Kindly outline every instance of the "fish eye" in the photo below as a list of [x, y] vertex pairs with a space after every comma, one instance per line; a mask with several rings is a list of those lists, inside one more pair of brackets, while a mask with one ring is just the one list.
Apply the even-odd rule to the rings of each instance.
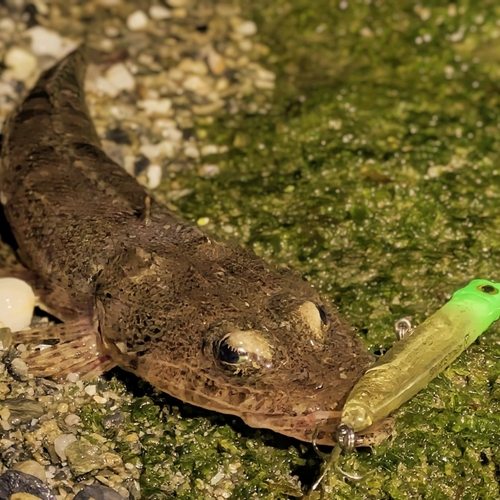
[[261, 333], [253, 330], [235, 330], [223, 336], [221, 340], [214, 343], [214, 354], [221, 366], [237, 373], [257, 371], [264, 368], [268, 369], [272, 367], [272, 349], [267, 340]]
[[223, 339], [218, 346], [217, 356], [219, 360], [224, 363], [233, 364], [238, 364], [247, 361], [248, 355], [245, 350], [241, 347], [235, 347], [229, 344], [226, 339]]
[[327, 314], [322, 306], [316, 304], [321, 320], [323, 324], [323, 325], [327, 326], [329, 322]]
[[499, 293], [499, 289], [491, 285], [480, 285], [476, 287], [476, 289], [484, 293], [491, 295], [495, 295]]

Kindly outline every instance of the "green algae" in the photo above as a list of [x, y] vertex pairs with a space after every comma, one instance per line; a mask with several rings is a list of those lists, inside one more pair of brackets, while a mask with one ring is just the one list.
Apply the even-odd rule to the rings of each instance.
[[[166, 395], [157, 393], [146, 383], [125, 375], [125, 384], [114, 379], [100, 384], [99, 391], [111, 391], [119, 396], [106, 405], [89, 402], [82, 407], [83, 441], [88, 446], [105, 444], [108, 448], [119, 455], [129, 469], [134, 468], [141, 473], [139, 479], [142, 498], [162, 500], [166, 499], [221, 498], [258, 498], [277, 499], [301, 496], [301, 490], [296, 477], [292, 477], [292, 471], [305, 464], [305, 459], [300, 456], [300, 448], [285, 440], [280, 446], [269, 446], [263, 443], [266, 435], [251, 429], [244, 437], [237, 427], [244, 427], [242, 423], [231, 425], [220, 416], [194, 408], [189, 408], [181, 413], [174, 403], [179, 403]], [[109, 426], [105, 424], [106, 419], [117, 414], [121, 417], [118, 424]], [[133, 396], [130, 389], [143, 396]]]
[[[258, 22], [261, 39], [270, 46], [278, 87], [269, 113], [228, 118], [199, 132], [230, 148], [226, 155], [202, 159], [219, 164], [220, 176], [206, 181], [188, 175], [175, 179], [184, 187], [193, 188], [193, 194], [177, 202], [182, 213], [194, 220], [208, 216], [211, 230], [244, 243], [271, 262], [291, 264], [330, 297], [357, 328], [371, 350], [379, 353], [393, 344], [392, 323], [404, 315], [418, 323], [443, 304], [453, 291], [473, 278], [496, 279], [500, 252], [499, 107], [500, 68], [497, 54], [500, 8], [494, 1], [447, 3], [354, 1], [344, 2], [294, 0], [244, 4]], [[497, 431], [500, 412], [498, 325], [493, 327], [437, 380], [397, 412], [395, 436], [371, 451], [364, 450], [340, 461], [347, 470], [374, 471], [359, 485], [348, 484], [331, 474], [324, 483], [327, 498], [371, 499], [442, 498], [499, 498], [500, 444]], [[312, 469], [300, 478], [310, 484]]]

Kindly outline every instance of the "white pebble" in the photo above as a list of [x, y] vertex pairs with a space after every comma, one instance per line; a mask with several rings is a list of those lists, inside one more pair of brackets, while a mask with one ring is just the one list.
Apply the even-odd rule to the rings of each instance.
[[187, 74], [194, 74], [202, 76], [207, 75], [208, 71], [207, 65], [202, 61], [198, 61], [190, 58], [186, 58], [181, 61], [177, 67], [177, 69]]
[[180, 142], [183, 137], [183, 135], [182, 131], [176, 128], [163, 128], [162, 131], [162, 136], [166, 139], [168, 139], [175, 142]]
[[17, 332], [24, 329], [30, 325], [35, 304], [35, 296], [30, 286], [25, 282], [16, 278], [0, 278], [0, 321], [13, 332]]
[[207, 62], [210, 69], [213, 74], [218, 76], [223, 74], [226, 69], [226, 64], [224, 58], [217, 52], [213, 49], [210, 49], [209, 54], [208, 52]]
[[203, 145], [201, 149], [201, 154], [202, 156], [206, 156], [216, 154], [218, 153], [218, 146], [214, 144], [205, 144], [207, 145]]
[[66, 449], [70, 443], [74, 442], [78, 439], [72, 434], [60, 434], [54, 441], [54, 448], [56, 453], [62, 461], [66, 461]]
[[149, 14], [152, 19], [157, 20], [161, 20], [168, 19], [172, 17], [171, 11], [165, 7], [160, 5], [154, 5], [149, 8]]
[[235, 27], [235, 31], [241, 35], [246, 36], [251, 36], [256, 34], [257, 32], [257, 28], [256, 24], [252, 21], [248, 20], [237, 24]]
[[199, 173], [201, 177], [209, 179], [218, 175], [220, 171], [219, 166], [215, 164], [205, 164], [200, 168]]
[[151, 189], [155, 189], [160, 185], [162, 176], [162, 169], [160, 165], [152, 164], [148, 166], [146, 174], [147, 176], [148, 187]]
[[143, 30], [147, 27], [149, 20], [146, 14], [141, 10], [136, 10], [128, 16], [126, 23], [128, 28], [132, 31], [139, 31]]
[[263, 80], [275, 81], [276, 79], [276, 74], [273, 72], [264, 68], [260, 67], [258, 67], [257, 72], [257, 78]]
[[79, 381], [80, 375], [77, 373], [69, 373], [66, 377], [66, 379], [68, 382], [75, 383]]
[[118, 97], [120, 90], [113, 86], [106, 78], [102, 77], [97, 77], [94, 83], [96, 93], [102, 93], [112, 98]]
[[184, 153], [187, 157], [195, 159], [199, 158], [200, 154], [198, 149], [196, 146], [192, 145], [187, 145], [184, 149]]
[[12, 361], [11, 366], [11, 368], [16, 375], [24, 379], [24, 378], [28, 377], [29, 372], [29, 368], [27, 364], [21, 359], [20, 358], [16, 358]]
[[95, 395], [97, 391], [96, 390], [96, 385], [88, 385], [85, 389], [85, 393], [90, 396], [94, 396]]
[[70, 427], [79, 423], [81, 420], [79, 416], [75, 414], [70, 414], [66, 416], [65, 420], [64, 420], [67, 426]]
[[115, 89], [119, 92], [123, 90], [128, 91], [133, 91], [135, 88], [135, 80], [130, 72], [126, 66], [122, 63], [117, 63], [109, 68], [105, 73], [106, 81]]
[[31, 49], [33, 53], [40, 56], [43, 55], [51, 56], [56, 58], [61, 56], [63, 52], [63, 39], [57, 32], [48, 29], [42, 26], [35, 26], [26, 31], [31, 38]]
[[197, 75], [190, 75], [185, 79], [183, 83], [183, 87], [187, 90], [194, 92], [201, 95], [206, 95], [211, 89], [203, 78]]
[[11, 70], [11, 74], [13, 78], [20, 81], [25, 81], [35, 73], [37, 66], [37, 60], [35, 56], [29, 52], [19, 47], [11, 47], [5, 55], [4, 60], [5, 65]]
[[156, 144], [145, 144], [140, 147], [140, 152], [153, 162], [156, 158], [163, 157], [173, 158], [176, 154], [178, 150], [178, 145], [171, 141], [166, 140]]
[[162, 98], [160, 99], [150, 99], [142, 100], [137, 103], [138, 107], [145, 110], [146, 114], [149, 116], [168, 116], [172, 108], [172, 103], [171, 99], [167, 98]]

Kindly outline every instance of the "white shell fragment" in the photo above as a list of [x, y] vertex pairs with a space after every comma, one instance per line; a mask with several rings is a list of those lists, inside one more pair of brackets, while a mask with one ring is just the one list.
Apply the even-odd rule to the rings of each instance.
[[0, 278], [0, 321], [4, 326], [9, 328], [14, 332], [20, 331], [30, 325], [35, 304], [35, 296], [31, 287], [25, 282], [16, 278]]

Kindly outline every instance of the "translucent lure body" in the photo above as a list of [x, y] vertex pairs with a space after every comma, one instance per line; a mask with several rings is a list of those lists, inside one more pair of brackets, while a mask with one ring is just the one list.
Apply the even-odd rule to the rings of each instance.
[[416, 394], [441, 372], [485, 331], [500, 315], [500, 284], [478, 279], [471, 282], [465, 287], [457, 291], [447, 303], [402, 340], [398, 342], [369, 369], [353, 388], [344, 406], [341, 421], [355, 432], [362, 431], [373, 423], [384, 418]]

